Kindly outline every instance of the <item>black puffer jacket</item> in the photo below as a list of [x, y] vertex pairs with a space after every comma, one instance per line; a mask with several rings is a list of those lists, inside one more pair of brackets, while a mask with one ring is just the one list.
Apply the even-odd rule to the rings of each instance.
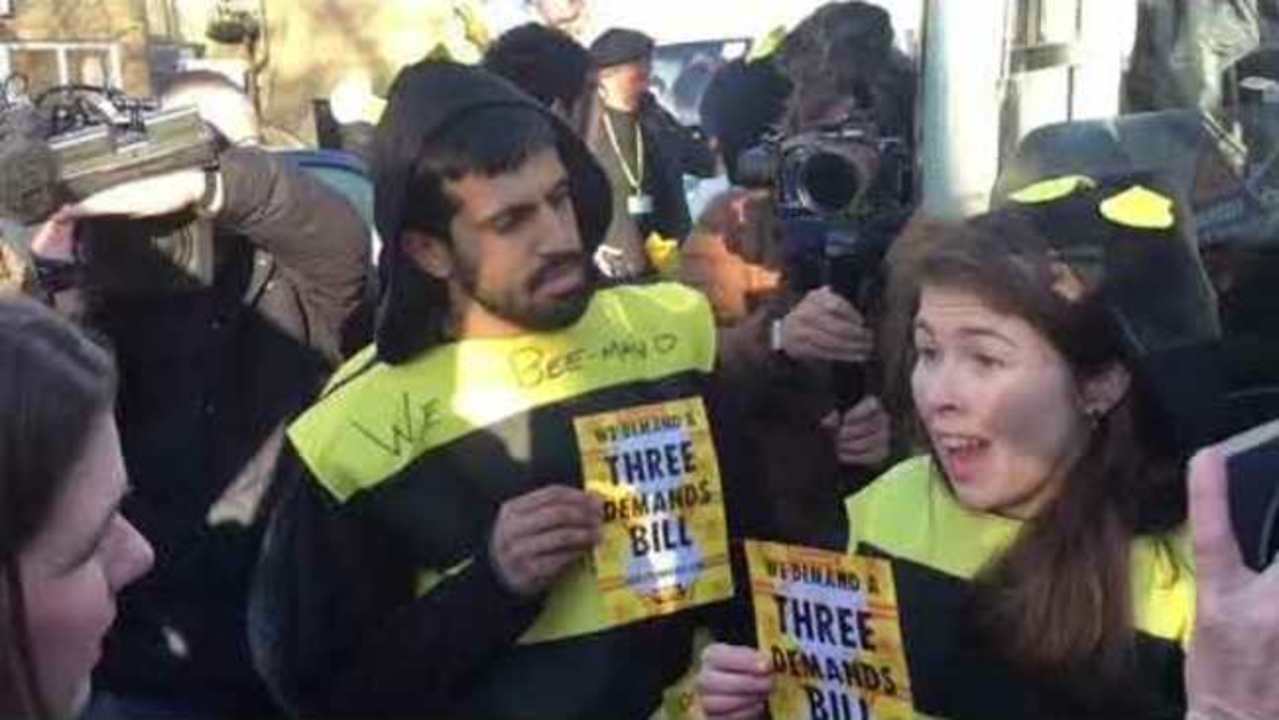
[[225, 205], [216, 219], [219, 265], [211, 288], [177, 294], [104, 297], [91, 301], [86, 322], [115, 348], [120, 369], [119, 416], [125, 459], [133, 490], [123, 509], [155, 547], [155, 570], [126, 591], [98, 673], [98, 686], [114, 693], [170, 702], [205, 713], [261, 716], [270, 706], [249, 661], [244, 618], [249, 576], [256, 558], [262, 509], [287, 422], [308, 404], [345, 352], [368, 341], [371, 309], [368, 303], [369, 231], [349, 203], [309, 175], [266, 151], [233, 148], [221, 157]]

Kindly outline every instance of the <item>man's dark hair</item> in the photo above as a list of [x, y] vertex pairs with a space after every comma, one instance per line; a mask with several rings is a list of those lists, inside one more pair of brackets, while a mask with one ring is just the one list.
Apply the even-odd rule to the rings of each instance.
[[707, 135], [716, 138], [731, 181], [737, 182], [736, 167], [741, 152], [760, 142], [767, 130], [781, 121], [792, 86], [770, 61], [761, 60], [748, 63], [742, 60], [736, 60], [721, 67], [712, 79], [701, 99], [700, 112], [703, 129]]
[[372, 169], [375, 182], [375, 214], [378, 230], [384, 240], [382, 270], [385, 282], [376, 335], [379, 358], [393, 364], [403, 362], [446, 340], [449, 311], [448, 285], [423, 270], [403, 250], [405, 231], [414, 229], [447, 242], [455, 241], [449, 230], [460, 203], [447, 192], [447, 182], [471, 175], [491, 177], [520, 167], [540, 152], [554, 149], [567, 174], [583, 252], [592, 255], [605, 235], [612, 216], [608, 179], [582, 140], [544, 106], [505, 79], [480, 68], [426, 59], [402, 70], [392, 85], [388, 105], [378, 126]]
[[449, 226], [459, 206], [444, 188], [446, 182], [459, 180], [472, 173], [490, 177], [515, 170], [535, 154], [545, 149], [557, 147], [557, 136], [550, 120], [536, 109], [511, 104], [479, 108], [454, 121], [426, 142], [416, 163], [410, 183], [418, 197], [405, 205], [404, 227], [418, 229], [445, 240], [450, 239]]
[[884, 59], [891, 52], [894, 35], [890, 16], [884, 9], [866, 2], [828, 2], [799, 23], [787, 36], [779, 52], [779, 61], [785, 73], [796, 81], [810, 79], [820, 75], [848, 72], [858, 75], [867, 75], [867, 64]]
[[778, 65], [796, 88], [786, 122], [787, 129], [793, 132], [807, 129], [808, 119], [821, 114], [824, 107], [832, 106], [848, 98], [854, 99], [859, 109], [872, 110], [882, 132], [892, 135], [913, 136], [914, 117], [915, 73], [910, 61], [893, 46], [894, 33], [890, 15], [882, 8], [867, 2], [828, 2], [803, 21], [788, 35], [779, 52]]
[[534, 23], [527, 23], [502, 34], [486, 51], [483, 64], [486, 69], [509, 80], [548, 107], [558, 100], [566, 107], [572, 107], [587, 89], [587, 81], [593, 62], [588, 50], [567, 34], [559, 30]]

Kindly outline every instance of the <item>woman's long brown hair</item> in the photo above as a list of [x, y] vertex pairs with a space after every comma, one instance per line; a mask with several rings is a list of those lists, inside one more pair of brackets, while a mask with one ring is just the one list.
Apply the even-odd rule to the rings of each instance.
[[51, 701], [40, 693], [33, 645], [29, 635], [19, 556], [44, 525], [95, 420], [112, 406], [115, 386], [115, 368], [106, 352], [86, 339], [71, 324], [44, 307], [22, 299], [0, 299], [0, 584], [0, 711], [44, 718], [51, 717]]
[[[1084, 455], [1066, 472], [1060, 493], [1023, 530], [1010, 548], [979, 573], [974, 601], [979, 639], [1033, 681], [1044, 683], [1079, 713], [1115, 712], [1114, 699], [1137, 694], [1133, 676], [1135, 655], [1130, 572], [1131, 541], [1139, 535], [1160, 535], [1175, 529], [1186, 517], [1186, 496], [1176, 455], [1146, 412], [1140, 375], [1123, 400], [1095, 423]], [[907, 230], [895, 251], [886, 331], [890, 344], [887, 366], [901, 369], [889, 382], [898, 405], [919, 421], [909, 391], [909, 375], [914, 359], [911, 330], [922, 286], [944, 286], [973, 292], [997, 310], [1027, 319], [1066, 359], [1079, 382], [1116, 363], [1128, 367], [1100, 287], [1086, 287], [1082, 296], [1069, 297], [1054, 290], [1067, 268], [1047, 241], [1016, 208], [993, 212], [958, 225], [917, 219]]]

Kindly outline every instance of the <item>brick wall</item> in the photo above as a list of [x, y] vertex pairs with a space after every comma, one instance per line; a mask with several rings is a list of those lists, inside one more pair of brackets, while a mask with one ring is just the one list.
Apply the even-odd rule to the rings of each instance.
[[[119, 44], [123, 86], [129, 93], [144, 94], [149, 93], [147, 0], [12, 0], [14, 15], [0, 20], [0, 42], [27, 41], [88, 41]], [[15, 53], [12, 69], [28, 73], [36, 85], [57, 80], [57, 66], [52, 53]], [[98, 60], [95, 53], [78, 53], [70, 58], [73, 76], [77, 77]]]
[[[240, 6], [255, 7], [266, 15], [266, 31], [256, 59], [262, 64], [258, 77], [264, 120], [276, 139], [290, 138], [309, 143], [315, 141], [311, 101], [315, 98], [327, 98], [340, 81], [351, 75], [367, 77], [376, 90], [383, 92], [401, 65], [421, 58], [445, 34], [453, 33], [451, 0], [240, 0]], [[214, 0], [151, 0], [153, 32], [176, 29], [177, 40], [204, 44], [206, 57], [247, 59], [244, 47], [212, 43], [204, 35]]]

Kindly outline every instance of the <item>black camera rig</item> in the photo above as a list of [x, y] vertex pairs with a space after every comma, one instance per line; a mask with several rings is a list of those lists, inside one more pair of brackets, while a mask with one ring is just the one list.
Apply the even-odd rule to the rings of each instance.
[[[63, 205], [85, 199], [94, 193], [135, 180], [193, 168], [213, 167], [221, 145], [216, 132], [201, 119], [196, 107], [162, 109], [155, 100], [134, 98], [116, 89], [84, 85], [65, 85], [52, 88], [31, 99], [23, 76], [10, 76], [0, 93], [0, 216], [26, 227], [39, 225]], [[93, 269], [99, 285], [124, 290], [144, 290], [207, 287], [212, 281], [214, 261], [211, 226], [192, 217], [168, 218], [154, 222], [96, 222], [108, 231], [77, 233], [77, 255]], [[147, 267], [165, 267], [166, 279], [157, 283]], [[92, 240], [94, 234], [111, 235], [105, 243]]]
[[136, 179], [188, 168], [207, 166], [216, 161], [215, 133], [203, 122], [195, 108], [160, 109], [155, 101], [132, 98], [115, 89], [81, 85], [64, 85], [47, 90], [33, 100], [27, 98], [20, 75], [7, 79], [0, 100], [0, 212], [28, 224], [45, 219], [64, 203], [78, 201], [98, 191]]
[[[914, 209], [914, 155], [906, 138], [882, 135], [869, 110], [851, 113], [844, 121], [789, 136], [780, 132], [770, 133], [760, 144], [741, 153], [737, 167], [738, 181], [745, 186], [773, 188], [777, 215], [782, 228], [788, 285], [805, 292], [825, 285], [865, 312], [878, 292], [881, 265], [888, 248]], [[845, 409], [856, 403], [865, 392], [862, 367], [836, 367], [834, 375], [837, 404]]]
[[911, 203], [914, 191], [913, 174], [914, 160], [908, 142], [902, 137], [882, 136], [876, 123], [865, 113], [853, 113], [845, 121], [789, 136], [776, 131], [765, 137], [762, 143], [743, 152], [738, 161], [739, 182], [750, 187], [771, 187], [775, 189], [779, 211], [788, 214], [805, 214], [822, 217], [859, 216]]

